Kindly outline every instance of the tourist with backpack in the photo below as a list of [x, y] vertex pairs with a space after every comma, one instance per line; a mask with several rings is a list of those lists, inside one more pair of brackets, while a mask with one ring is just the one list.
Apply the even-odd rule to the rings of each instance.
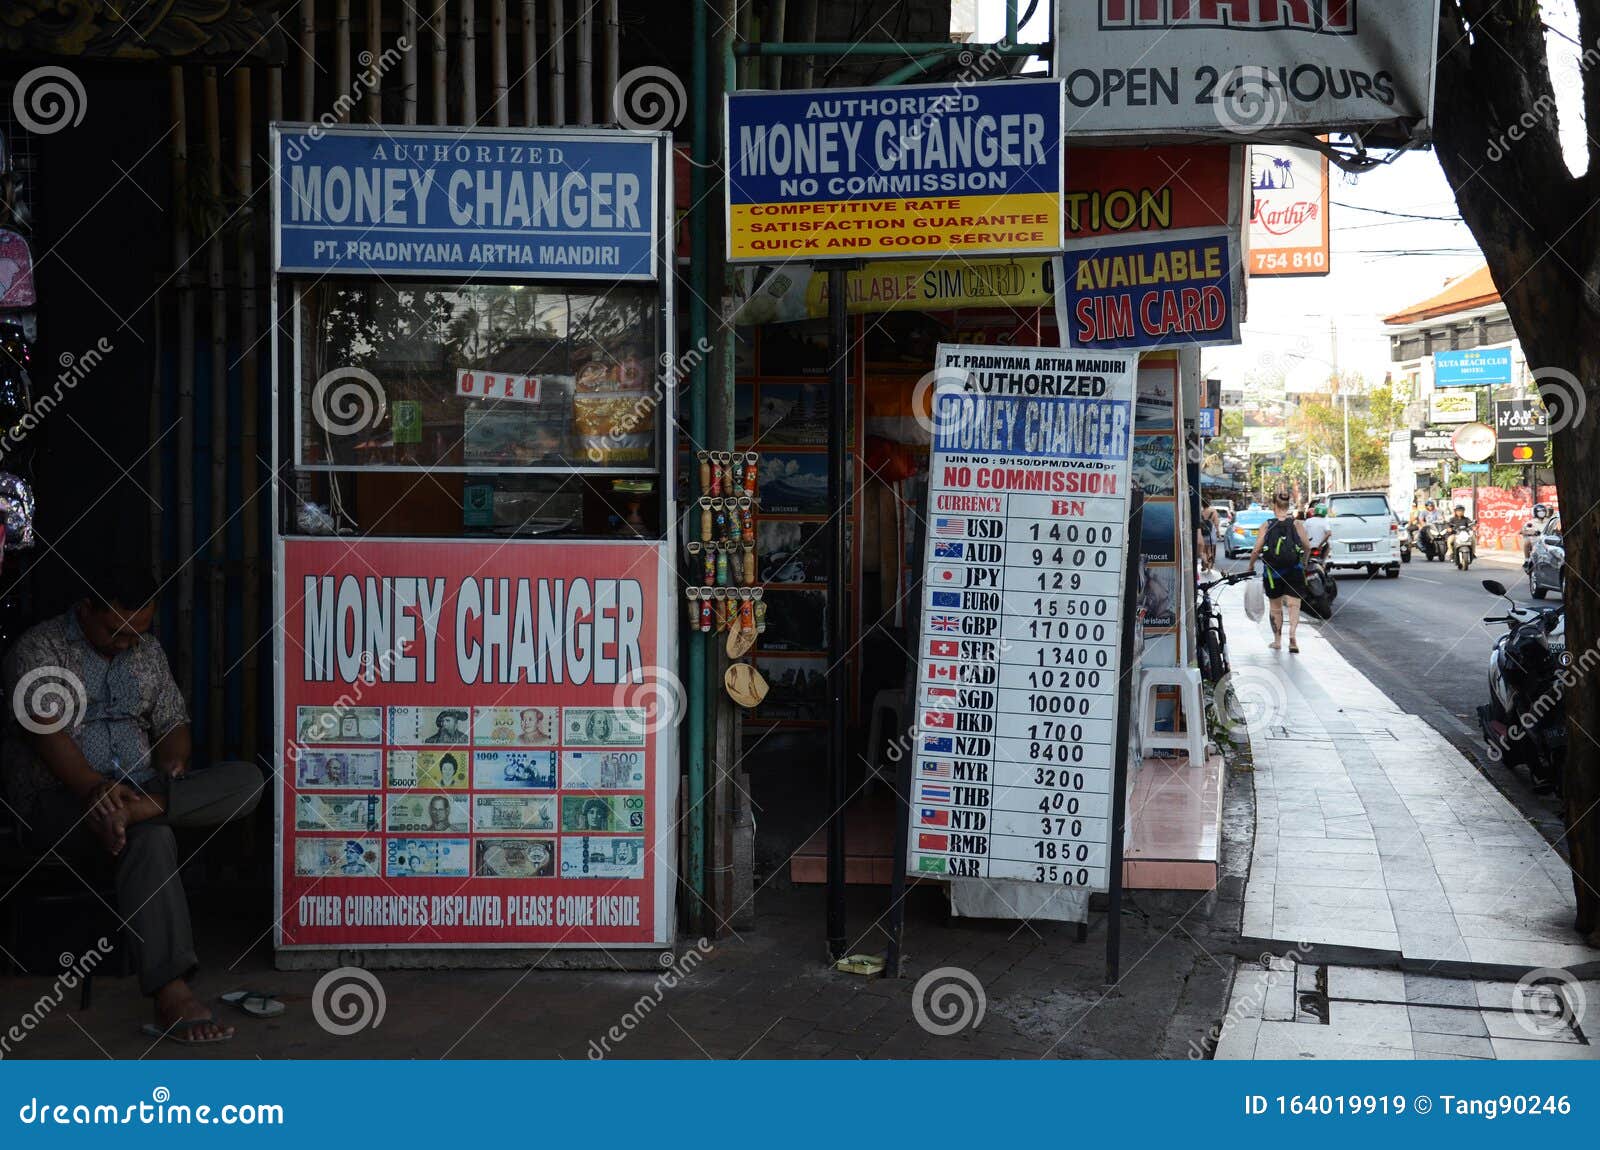
[[1289, 618], [1289, 652], [1299, 652], [1296, 636], [1302, 600], [1310, 597], [1305, 585], [1305, 560], [1311, 546], [1303, 523], [1296, 518], [1287, 495], [1281, 492], [1274, 495], [1272, 502], [1275, 517], [1260, 532], [1250, 558], [1249, 570], [1253, 573], [1258, 560], [1264, 564], [1263, 580], [1265, 593], [1270, 601], [1270, 615], [1273, 634], [1272, 649], [1279, 649], [1281, 645], [1284, 605], [1287, 599]]

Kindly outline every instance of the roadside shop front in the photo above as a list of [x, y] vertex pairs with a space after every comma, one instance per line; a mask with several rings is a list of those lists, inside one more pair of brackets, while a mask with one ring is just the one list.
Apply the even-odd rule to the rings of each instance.
[[274, 494], [278, 733], [282, 772], [277, 791], [277, 956], [281, 966], [321, 966], [352, 950], [389, 962], [394, 950], [535, 952], [666, 948], [675, 936], [677, 721], [672, 465], [673, 390], [658, 367], [674, 356], [673, 294], [664, 241], [671, 212], [668, 138], [662, 133], [560, 129], [445, 130], [274, 125], [275, 456], [287, 481]]

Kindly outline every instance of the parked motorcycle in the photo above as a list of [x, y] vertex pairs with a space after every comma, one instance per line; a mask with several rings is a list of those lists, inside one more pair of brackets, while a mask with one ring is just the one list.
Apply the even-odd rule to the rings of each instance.
[[1325, 565], [1329, 552], [1330, 543], [1311, 548], [1304, 561], [1304, 584], [1308, 594], [1303, 602], [1304, 608], [1316, 618], [1325, 620], [1331, 618], [1334, 603], [1338, 594], [1338, 585], [1332, 573]]
[[1444, 523], [1424, 523], [1418, 533], [1419, 550], [1425, 559], [1430, 562], [1435, 560], [1447, 561], [1447, 549], [1448, 529]]
[[1475, 558], [1475, 522], [1470, 521], [1455, 530], [1452, 541], [1454, 561], [1461, 571], [1468, 571]]
[[1507, 613], [1483, 618], [1485, 623], [1504, 623], [1508, 629], [1497, 641], [1489, 660], [1490, 703], [1477, 709], [1485, 738], [1508, 764], [1525, 766], [1536, 789], [1549, 790], [1560, 786], [1566, 749], [1562, 671], [1571, 665], [1571, 656], [1565, 649], [1564, 608], [1520, 608], [1509, 599], [1506, 586], [1494, 580], [1484, 580], [1482, 585], [1488, 592], [1507, 599]]

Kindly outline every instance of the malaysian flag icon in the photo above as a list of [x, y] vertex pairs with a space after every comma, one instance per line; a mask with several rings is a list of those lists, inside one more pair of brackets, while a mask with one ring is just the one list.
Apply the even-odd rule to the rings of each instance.
[[928, 777], [948, 779], [952, 777], [952, 764], [948, 761], [922, 761], [921, 766], [921, 772]]
[[965, 520], [961, 518], [947, 518], [941, 517], [935, 519], [934, 524], [935, 534], [946, 536], [959, 536], [963, 534], [965, 529]]
[[936, 543], [934, 549], [935, 558], [946, 559], [959, 559], [963, 557], [964, 543]]

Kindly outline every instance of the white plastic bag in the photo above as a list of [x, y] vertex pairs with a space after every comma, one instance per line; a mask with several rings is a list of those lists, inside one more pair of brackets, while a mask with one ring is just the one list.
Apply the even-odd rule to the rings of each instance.
[[1253, 580], [1245, 585], [1244, 598], [1244, 609], [1251, 622], [1258, 622], [1264, 617], [1266, 605], [1263, 584], [1258, 580]]

